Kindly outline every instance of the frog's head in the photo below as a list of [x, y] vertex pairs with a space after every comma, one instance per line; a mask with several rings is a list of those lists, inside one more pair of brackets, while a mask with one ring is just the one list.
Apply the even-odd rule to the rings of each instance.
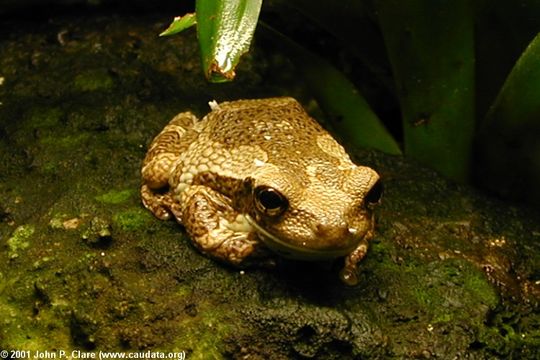
[[373, 227], [372, 208], [379, 201], [382, 191], [379, 175], [369, 167], [358, 166], [338, 167], [325, 164], [312, 164], [301, 174], [273, 166], [262, 167], [254, 176], [245, 180], [244, 185], [245, 194], [244, 211], [249, 222], [256, 230], [262, 241], [271, 249], [285, 257], [314, 260], [344, 256], [351, 252]]

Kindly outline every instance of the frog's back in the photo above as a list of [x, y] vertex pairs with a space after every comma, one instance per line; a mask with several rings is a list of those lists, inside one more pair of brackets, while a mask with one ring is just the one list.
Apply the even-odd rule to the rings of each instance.
[[208, 140], [219, 143], [227, 148], [235, 148], [247, 146], [257, 147], [266, 153], [271, 163], [293, 166], [303, 157], [327, 157], [322, 152], [317, 140], [321, 137], [330, 138], [329, 134], [314, 120], [307, 114], [299, 103], [293, 98], [276, 98], [252, 100], [241, 100], [222, 103], [204, 118], [206, 123], [203, 130]]

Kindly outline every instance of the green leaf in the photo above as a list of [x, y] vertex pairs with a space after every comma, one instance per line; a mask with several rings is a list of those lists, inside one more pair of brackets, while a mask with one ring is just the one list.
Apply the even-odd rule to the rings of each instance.
[[506, 197], [523, 200], [532, 203], [540, 204], [540, 148], [539, 138], [540, 128], [540, 33], [531, 42], [516, 63], [506, 80], [481, 127], [477, 139], [478, 160], [477, 170], [478, 180], [486, 187]]
[[485, 116], [504, 83], [508, 75], [523, 51], [540, 30], [540, 0], [520, 0], [518, 7], [514, 1], [477, 0], [476, 7], [475, 39], [476, 43], [476, 90], [477, 114], [483, 117]]
[[474, 27], [472, 3], [467, 0], [441, 1], [425, 0], [375, 0], [375, 6], [395, 78], [397, 93], [401, 106], [406, 154], [439, 171], [450, 178], [460, 181], [467, 181], [469, 177], [472, 149], [472, 141], [475, 122], [474, 91], [475, 87], [474, 56]]
[[312, 93], [323, 110], [330, 118], [336, 120], [332, 124], [341, 136], [357, 146], [375, 149], [391, 154], [398, 155], [401, 151], [398, 145], [368, 104], [352, 83], [344, 75], [325, 60], [302, 47], [287, 37], [265, 24], [264, 28], [270, 31], [275, 41], [287, 52]]
[[159, 36], [168, 36], [179, 33], [188, 28], [196, 24], [196, 17], [195, 13], [189, 13], [182, 16], [175, 17], [173, 21], [166, 30], [159, 34]]
[[538, 34], [528, 46], [516, 63], [506, 80], [487, 116], [486, 121], [486, 125], [491, 126], [495, 125], [508, 135], [528, 126], [540, 128], [539, 122], [540, 116], [540, 34]]
[[235, 76], [235, 69], [242, 55], [248, 51], [257, 23], [262, 1], [263, 0], [197, 0], [196, 5], [197, 20], [198, 24], [197, 28], [202, 57], [203, 67], [207, 79], [212, 82], [222, 82], [232, 80]]

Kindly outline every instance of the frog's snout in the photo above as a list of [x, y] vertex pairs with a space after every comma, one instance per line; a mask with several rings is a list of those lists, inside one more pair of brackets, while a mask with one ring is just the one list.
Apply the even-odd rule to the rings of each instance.
[[351, 236], [348, 226], [344, 223], [337, 226], [330, 224], [319, 223], [315, 225], [314, 233], [317, 237], [321, 237], [327, 239], [342, 239]]
[[348, 251], [357, 244], [360, 239], [364, 236], [363, 232], [357, 227], [344, 221], [338, 224], [334, 223], [327, 224], [321, 223], [316, 224], [313, 228], [313, 236], [316, 241], [310, 242], [312, 247], [322, 250], [335, 250], [340, 249]]

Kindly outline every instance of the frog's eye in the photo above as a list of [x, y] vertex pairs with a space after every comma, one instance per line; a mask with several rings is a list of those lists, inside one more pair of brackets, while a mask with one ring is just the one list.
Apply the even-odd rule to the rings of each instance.
[[381, 181], [377, 179], [377, 181], [368, 192], [365, 196], [365, 203], [368, 205], [374, 205], [380, 202], [381, 196], [382, 198], [383, 189], [383, 185]]
[[281, 215], [288, 207], [288, 202], [287, 198], [275, 189], [267, 186], [257, 186], [254, 191], [255, 199], [255, 204], [258, 210], [263, 213], [269, 216], [275, 217]]

